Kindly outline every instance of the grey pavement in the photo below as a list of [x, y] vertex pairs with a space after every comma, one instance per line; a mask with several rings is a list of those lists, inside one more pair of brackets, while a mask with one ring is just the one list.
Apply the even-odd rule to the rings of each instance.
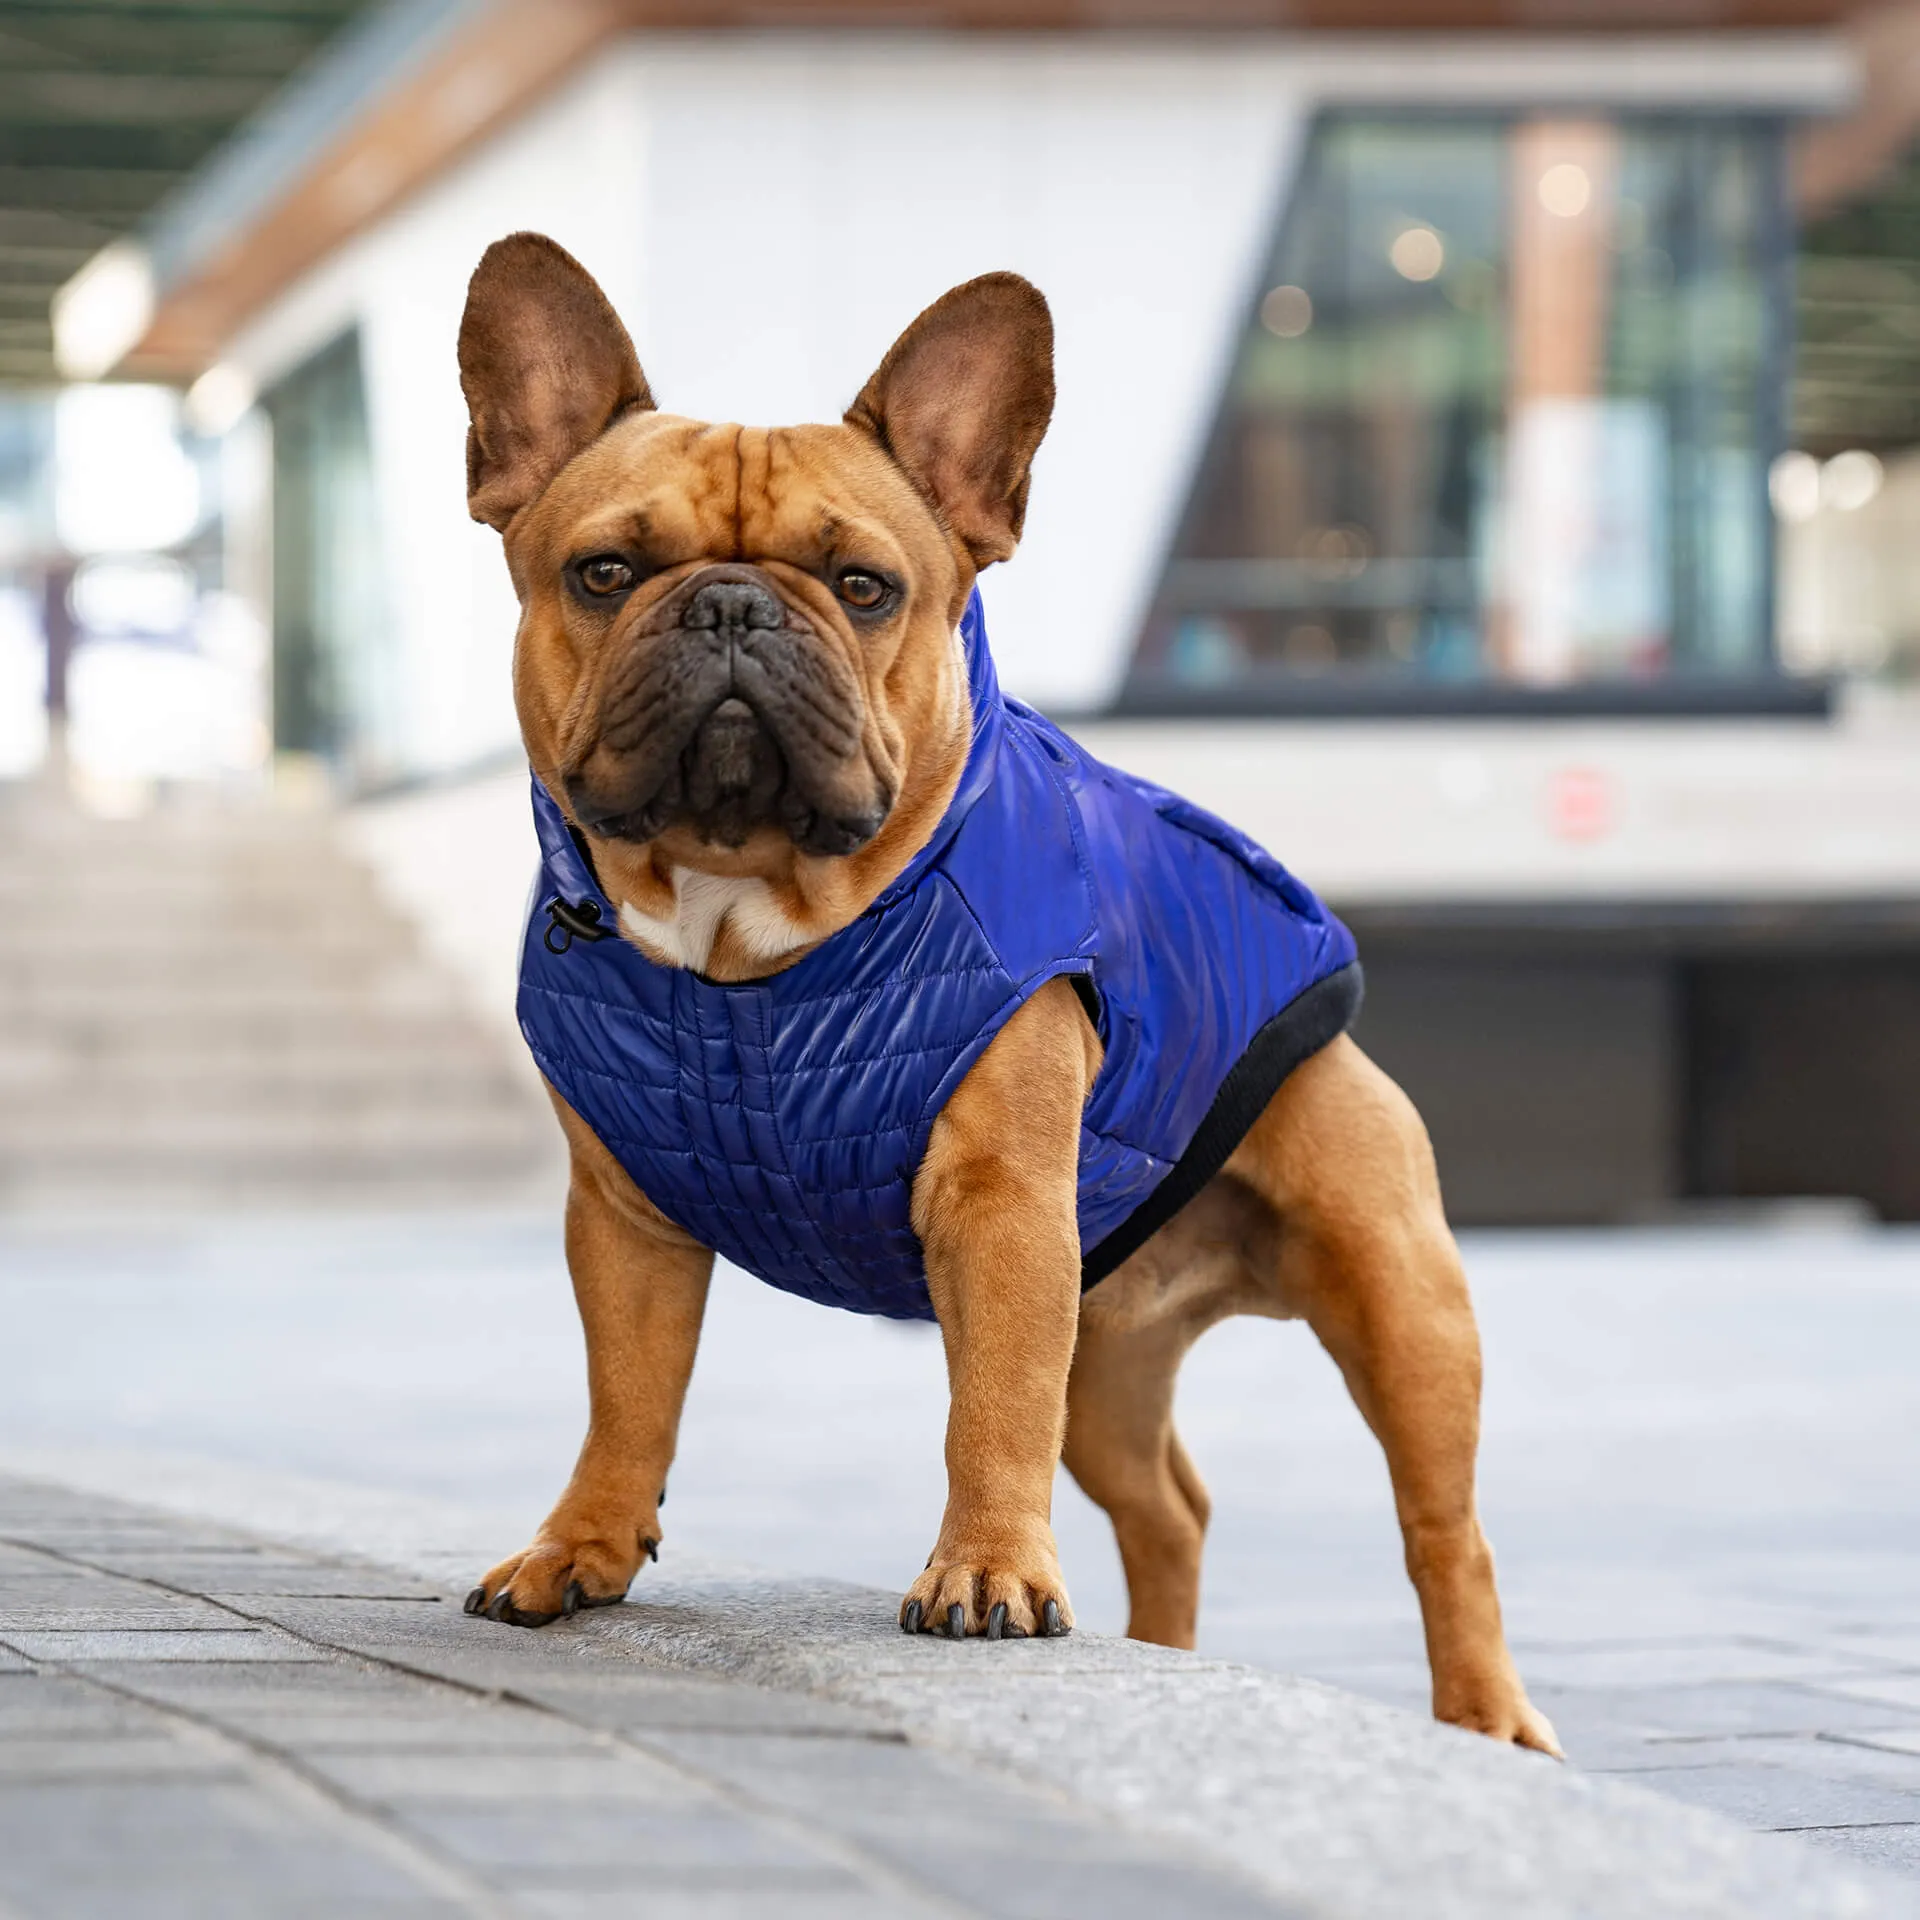
[[[471, 1548], [418, 1506], [404, 1567], [394, 1568], [79, 1489], [0, 1477], [0, 1911], [33, 1920], [102, 1916], [571, 1915], [583, 1908], [650, 1915], [1153, 1916], [1362, 1920], [1504, 1912], [1646, 1920], [1720, 1914], [1817, 1920], [1920, 1914], [1920, 1894], [1656, 1798], [1304, 1681], [1097, 1636], [997, 1645], [901, 1637], [877, 1591], [695, 1568], [656, 1582], [645, 1599], [529, 1633], [466, 1617], [443, 1572]], [[202, 1503], [233, 1503], [238, 1480], [199, 1488]], [[252, 1475], [250, 1498], [274, 1500], [272, 1476]], [[289, 1511], [300, 1484], [277, 1482]]]
[[[1911, 1371], [1920, 1343], [1920, 1236], [1891, 1232], [1731, 1230], [1473, 1237], [1466, 1247], [1489, 1349], [1484, 1496], [1522, 1666], [1580, 1767], [1907, 1873], [1920, 1873], [1920, 1411]], [[179, 1455], [204, 1486], [212, 1463], [459, 1505], [477, 1516], [467, 1572], [515, 1544], [563, 1478], [581, 1428], [580, 1351], [551, 1217], [498, 1214], [0, 1227], [0, 1458], [70, 1472], [91, 1449], [104, 1484], [124, 1487]], [[944, 1384], [937, 1337], [811, 1308], [729, 1274], [718, 1285], [668, 1508], [664, 1574], [696, 1556], [898, 1591], [923, 1558], [939, 1511]], [[1203, 1341], [1183, 1381], [1182, 1428], [1216, 1496], [1201, 1653], [1317, 1678], [1408, 1708], [1421, 1704], [1425, 1673], [1376, 1450], [1303, 1330], [1241, 1321]], [[1082, 1623], [1115, 1631], [1123, 1622], [1117, 1568], [1103, 1520], [1063, 1481], [1058, 1528]], [[265, 1532], [294, 1528], [267, 1498], [248, 1511]]]

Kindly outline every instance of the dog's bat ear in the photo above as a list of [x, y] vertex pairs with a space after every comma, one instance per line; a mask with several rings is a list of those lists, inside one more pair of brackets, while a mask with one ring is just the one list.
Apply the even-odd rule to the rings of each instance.
[[950, 291], [921, 314], [895, 343], [845, 416], [848, 424], [872, 433], [928, 499], [980, 568], [1011, 556], [1023, 529], [1032, 461], [1046, 430], [1054, 403], [1053, 328], [1046, 301], [1036, 288], [1015, 273], [984, 275]]
[[520, 231], [489, 246], [472, 277], [458, 340], [460, 379], [471, 419], [467, 445], [468, 499], [472, 517], [503, 531], [570, 460], [625, 413], [654, 404], [629, 337], [597, 283], [568, 253], [543, 235]]

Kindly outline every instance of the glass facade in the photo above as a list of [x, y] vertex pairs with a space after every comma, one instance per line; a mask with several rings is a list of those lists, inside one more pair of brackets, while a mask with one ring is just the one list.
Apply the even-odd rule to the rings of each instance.
[[1316, 122], [1201, 465], [1132, 665], [1125, 706], [1268, 705], [1472, 696], [1474, 689], [1755, 679], [1772, 674], [1770, 462], [1780, 448], [1790, 263], [1779, 124], [1737, 117], [1438, 117], [1338, 112]]
[[358, 334], [348, 333], [315, 355], [263, 396], [273, 433], [273, 736], [276, 749], [316, 753], [332, 760], [350, 786], [390, 778], [399, 768], [400, 692], [384, 593], [382, 544]]

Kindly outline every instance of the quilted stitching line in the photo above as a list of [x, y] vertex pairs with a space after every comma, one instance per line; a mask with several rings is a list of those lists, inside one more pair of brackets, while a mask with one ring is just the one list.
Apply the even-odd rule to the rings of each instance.
[[[696, 1143], [691, 1158], [702, 1188], [706, 1191], [709, 1205], [716, 1214], [725, 1217], [734, 1209], [716, 1193], [707, 1160], [697, 1147], [698, 1135], [691, 1121], [689, 1081], [691, 1077], [684, 1046], [687, 1028], [680, 1016], [679, 1002], [682, 997], [682, 983], [675, 982], [669, 1031], [672, 1042], [671, 1056], [675, 1063], [674, 1089], [681, 1111], [682, 1125], [689, 1140]], [[704, 1052], [704, 1038], [697, 997], [690, 997], [695, 1060], [699, 1063]], [[701, 1068], [701, 1093], [707, 1092], [703, 1062]]]
[[[583, 990], [555, 988], [535, 981], [522, 980], [521, 993], [541, 995], [565, 1004], [590, 1006], [629, 1020], [657, 1023], [657, 1016], [628, 1004], [606, 999]], [[889, 979], [798, 997], [787, 1004], [796, 1007], [813, 1007], [841, 999], [878, 997], [895, 984]], [[914, 976], [919, 982], [1001, 972], [998, 964], [978, 964], [961, 967], [932, 969]], [[959, 889], [948, 884], [956, 899], [963, 899]]]
[[895, 1048], [883, 1053], [837, 1058], [831, 1061], [805, 1065], [796, 1065], [787, 1069], [788, 1077], [827, 1073], [868, 1066], [881, 1065], [892, 1060], [903, 1060], [964, 1050], [966, 1043], [950, 1040], [926, 1046]]
[[[768, 1132], [782, 1161], [775, 1173], [792, 1193], [796, 1210], [807, 1225], [812, 1241], [823, 1248], [829, 1240], [814, 1212], [810, 1196], [793, 1173], [773, 1088], [775, 1084], [771, 1040], [768, 1034], [771, 1012], [769, 995], [752, 1002], [758, 1032], [755, 1045], [768, 1094], [767, 1105], [760, 1110], [766, 1119]], [[828, 1272], [816, 1252], [795, 1248], [803, 1265], [818, 1283], [840, 1294], [847, 1291], [837, 1276]]]

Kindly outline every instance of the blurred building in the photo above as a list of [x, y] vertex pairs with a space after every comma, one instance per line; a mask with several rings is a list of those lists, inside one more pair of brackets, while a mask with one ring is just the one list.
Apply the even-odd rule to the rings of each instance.
[[[1361, 1035], [1428, 1111], [1456, 1214], [1474, 1221], [1608, 1220], [1727, 1200], [1833, 1195], [1920, 1215], [1920, 718], [1889, 675], [1919, 651], [1920, 386], [1847, 388], [1851, 328], [1920, 331], [1920, 261], [1856, 234], [1874, 194], [1895, 196], [1919, 114], [1920, 26], [1900, 7], [1857, 23], [1837, 0], [1529, 6], [1442, 0], [1263, 7], [1224, 0], [1106, 9], [964, 0], [914, 12], [607, 0], [405, 0], [370, 12], [129, 239], [101, 252], [60, 295], [57, 342], [69, 373], [191, 380], [196, 418], [223, 439], [232, 577], [271, 632], [273, 744], [324, 761], [361, 804], [356, 831], [441, 947], [505, 996], [529, 856], [508, 681], [514, 607], [493, 536], [466, 520], [453, 344], [468, 271], [487, 241], [521, 226], [553, 233], [608, 287], [666, 407], [745, 420], [835, 417], [912, 313], [958, 279], [1012, 266], [1044, 287], [1059, 322], [1060, 408], [1038, 469], [1026, 547], [984, 586], [1004, 680], [1123, 763], [1193, 794], [1260, 834], [1355, 921], [1373, 984]], [[1821, 426], [1794, 417], [1796, 329], [1829, 356]], [[1838, 269], [1796, 280], [1796, 234], [1816, 216]]]

